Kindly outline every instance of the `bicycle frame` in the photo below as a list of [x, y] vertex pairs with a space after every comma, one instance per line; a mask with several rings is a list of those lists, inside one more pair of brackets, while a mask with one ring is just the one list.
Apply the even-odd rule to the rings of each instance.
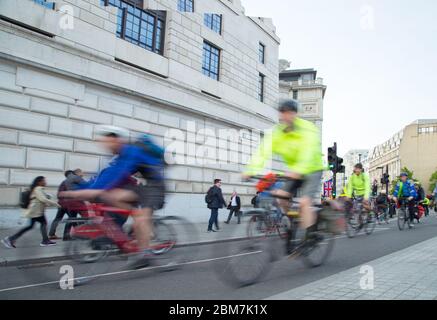
[[[102, 204], [92, 204], [88, 206], [88, 212], [92, 212], [95, 216], [91, 216], [85, 224], [73, 228], [71, 235], [78, 238], [91, 240], [104, 239], [109, 239], [124, 253], [134, 253], [140, 251], [135, 241], [126, 234], [119, 225], [114, 222], [112, 218], [108, 217], [107, 213], [113, 213], [121, 215], [128, 216], [132, 214], [132, 210], [127, 210], [116, 208], [106, 206]], [[167, 244], [154, 245], [151, 249], [158, 250], [174, 245], [174, 243]]]

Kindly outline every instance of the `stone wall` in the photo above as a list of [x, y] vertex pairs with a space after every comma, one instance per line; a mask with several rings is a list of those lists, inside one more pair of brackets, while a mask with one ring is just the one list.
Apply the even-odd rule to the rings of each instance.
[[[150, 132], [161, 145], [167, 146], [174, 141], [168, 137], [172, 130], [187, 138], [187, 127], [195, 123], [195, 131], [204, 129], [202, 134], [198, 134], [194, 143], [196, 148], [211, 144], [220, 160], [225, 153], [230, 157], [231, 146], [226, 137], [220, 135], [219, 129], [245, 130], [269, 128], [276, 119], [274, 104], [277, 99], [278, 86], [277, 65], [278, 40], [267, 24], [244, 16], [241, 6], [223, 3], [217, 0], [199, 1], [195, 14], [175, 12], [176, 1], [145, 1], [150, 8], [168, 10], [165, 49], [164, 56], [152, 53], [116, 37], [115, 32], [115, 8], [101, 6], [99, 0], [75, 0], [55, 1], [57, 10], [49, 10], [29, 0], [5, 0], [0, 3], [0, 15], [7, 17], [8, 21], [0, 20], [0, 206], [13, 206], [18, 203], [19, 191], [38, 175], [46, 175], [52, 193], [62, 180], [64, 170], [80, 167], [90, 176], [104, 167], [109, 157], [94, 141], [94, 129], [96, 124], [111, 124], [128, 128], [133, 132]], [[171, 166], [168, 173], [169, 205], [167, 211], [172, 214], [184, 207], [193, 216], [204, 216], [203, 195], [216, 177], [223, 179], [223, 188], [226, 195], [236, 190], [242, 194], [244, 203], [248, 203], [254, 191], [252, 185], [240, 182], [239, 173], [244, 169], [244, 162], [259, 143], [258, 135], [241, 134], [238, 141], [238, 163], [226, 161], [199, 164], [185, 157], [185, 163]], [[222, 76], [219, 82], [206, 78], [200, 71], [202, 40], [210, 36], [203, 26], [202, 11], [224, 13], [223, 35], [217, 41], [222, 47]], [[67, 4], [74, 8], [74, 30], [60, 28], [59, 22], [63, 15], [58, 9]], [[257, 102], [255, 82], [260, 69], [267, 76], [266, 103]], [[259, 40], [267, 45], [267, 64], [261, 66], [256, 63]], [[27, 26], [44, 31], [46, 35], [28, 30]], [[18, 26], [15, 21], [25, 22], [26, 28]], [[202, 91], [214, 94], [221, 99], [205, 95]]]

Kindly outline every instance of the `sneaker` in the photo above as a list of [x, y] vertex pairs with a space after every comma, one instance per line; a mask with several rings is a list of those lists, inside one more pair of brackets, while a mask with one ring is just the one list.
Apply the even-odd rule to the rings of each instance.
[[60, 240], [61, 238], [55, 235], [51, 236], [49, 236], [49, 240]]
[[230, 225], [229, 224], [229, 222], [227, 221], [223, 223]]
[[52, 241], [48, 240], [50, 241], [45, 241], [41, 242], [40, 246], [42, 247], [55, 246], [56, 244], [57, 243]]
[[210, 230], [215, 233], [215, 232], [219, 232], [219, 230], [216, 230], [212, 229], [214, 230]]
[[141, 254], [136, 257], [134, 257], [127, 267], [131, 270], [137, 270], [146, 268], [150, 266], [150, 259], [145, 255]]
[[9, 237], [7, 237], [3, 239], [2, 238], [1, 242], [6, 248], [11, 249], [16, 248], [16, 246], [15, 246], [13, 241], [11, 241]]
[[213, 230], [207, 230], [207, 233], [209, 233], [213, 232]]

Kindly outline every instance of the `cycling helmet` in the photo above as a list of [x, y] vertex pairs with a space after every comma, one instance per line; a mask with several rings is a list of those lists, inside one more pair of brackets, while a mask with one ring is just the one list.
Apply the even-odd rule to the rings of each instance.
[[364, 169], [364, 167], [362, 163], [357, 163], [354, 167], [354, 168], [362, 170]]
[[400, 177], [408, 177], [408, 174], [404, 172], [400, 174]]
[[126, 129], [114, 126], [106, 125], [99, 125], [95, 127], [95, 134], [98, 136], [111, 136], [120, 138], [125, 139], [129, 139], [130, 135], [130, 132]]
[[287, 112], [289, 111], [296, 112], [297, 114], [298, 110], [299, 104], [296, 100], [288, 99], [280, 102], [278, 110], [281, 112]]

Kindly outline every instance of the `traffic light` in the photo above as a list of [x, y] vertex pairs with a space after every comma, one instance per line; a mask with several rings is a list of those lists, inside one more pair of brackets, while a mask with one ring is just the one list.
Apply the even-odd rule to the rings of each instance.
[[344, 162], [343, 158], [341, 158], [337, 156], [337, 162], [335, 170], [335, 172], [340, 173], [345, 173], [345, 166], [343, 164], [343, 160]]
[[390, 179], [390, 175], [388, 173], [384, 173], [382, 178], [381, 179], [381, 184], [386, 185], [384, 184], [389, 184], [390, 182], [389, 177]]
[[329, 168], [331, 171], [335, 171], [337, 164], [337, 154], [336, 145], [335, 145], [332, 147], [328, 148], [328, 162]]

